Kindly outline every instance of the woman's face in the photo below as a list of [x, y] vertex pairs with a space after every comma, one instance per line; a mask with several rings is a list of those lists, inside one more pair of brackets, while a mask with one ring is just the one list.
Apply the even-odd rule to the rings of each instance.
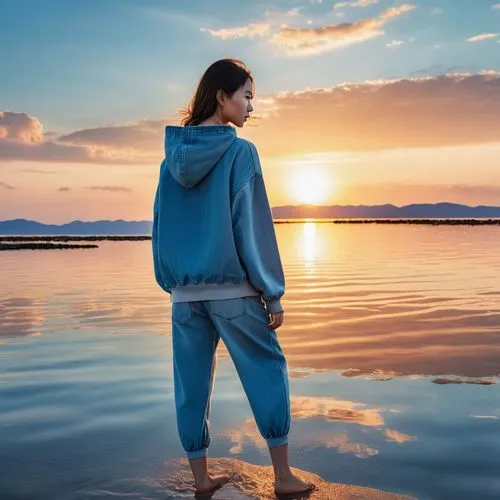
[[253, 97], [252, 88], [252, 81], [248, 78], [243, 86], [242, 86], [235, 92], [231, 98], [225, 98], [222, 110], [224, 121], [229, 121], [238, 127], [242, 127], [249, 116], [253, 109], [251, 102]]

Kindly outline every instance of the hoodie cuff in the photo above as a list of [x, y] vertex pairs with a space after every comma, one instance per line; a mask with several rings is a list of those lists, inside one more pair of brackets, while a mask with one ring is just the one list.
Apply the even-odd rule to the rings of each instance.
[[264, 298], [266, 305], [266, 307], [269, 313], [274, 313], [283, 312], [283, 309], [281, 305], [280, 299], [265, 300]]

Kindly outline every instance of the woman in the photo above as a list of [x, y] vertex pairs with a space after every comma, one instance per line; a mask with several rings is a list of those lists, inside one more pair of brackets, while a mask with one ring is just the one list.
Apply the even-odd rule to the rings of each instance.
[[170, 295], [172, 304], [172, 336], [175, 402], [178, 432], [193, 472], [197, 494], [210, 494], [230, 479], [228, 475], [210, 476], [207, 471], [207, 451], [210, 441], [209, 427], [210, 401], [216, 364], [216, 349], [221, 337], [236, 367], [260, 432], [268, 445], [275, 473], [275, 493], [279, 495], [311, 491], [316, 488], [293, 475], [288, 463], [288, 435], [290, 424], [290, 406], [287, 364], [275, 332], [283, 322], [283, 310], [280, 300], [284, 293], [284, 276], [258, 154], [253, 143], [236, 136], [236, 129], [227, 123], [242, 127], [252, 111], [253, 78], [242, 62], [234, 59], [222, 59], [212, 64], [203, 74], [182, 126], [165, 126], [165, 158], [162, 163], [154, 203], [152, 242], [155, 277], [159, 286]]

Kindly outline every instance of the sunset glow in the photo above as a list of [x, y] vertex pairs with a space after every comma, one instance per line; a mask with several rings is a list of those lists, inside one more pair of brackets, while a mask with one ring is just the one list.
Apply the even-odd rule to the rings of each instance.
[[[250, 2], [237, 7], [232, 4], [185, 3], [127, 0], [72, 7], [66, 2], [47, 2], [40, 13], [35, 0], [18, 0], [1, 13], [7, 28], [0, 31], [0, 45], [13, 48], [0, 54], [0, 62], [10, 73], [0, 81], [0, 220], [21, 218], [59, 224], [76, 220], [151, 220], [154, 191], [164, 154], [165, 125], [178, 125], [205, 69], [223, 55], [233, 54], [246, 64], [255, 80], [251, 119], [236, 129], [237, 136], [250, 141], [257, 147], [271, 207], [295, 205], [364, 205], [442, 203], [497, 206], [500, 193], [498, 159], [500, 152], [500, 67], [498, 63], [500, 8], [497, 0], [395, 2], [382, 0], [312, 1], [290, 8]], [[139, 43], [123, 43], [123, 26], [132, 26]], [[24, 33], [32, 33], [39, 52], [32, 50]], [[213, 17], [214, 11], [235, 14]], [[72, 51], [67, 50], [68, 35], [72, 40]], [[82, 26], [96, 27], [91, 33]]]
[[310, 169], [294, 175], [291, 180], [291, 194], [295, 202], [301, 204], [320, 204], [326, 202], [327, 199], [331, 197], [333, 185], [329, 177], [318, 170]]

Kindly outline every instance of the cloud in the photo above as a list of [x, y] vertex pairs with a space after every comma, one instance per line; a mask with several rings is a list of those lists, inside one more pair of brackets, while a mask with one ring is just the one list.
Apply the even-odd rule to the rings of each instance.
[[75, 131], [58, 137], [53, 134], [45, 134], [42, 125], [38, 119], [26, 113], [17, 113], [6, 111], [0, 113], [0, 160], [13, 161], [35, 161], [77, 163], [149, 163], [157, 160], [163, 153], [164, 120], [142, 120], [134, 123], [111, 126], [99, 127]]
[[[421, 203], [433, 203], [437, 200], [465, 204], [470, 206], [485, 205], [497, 206], [500, 198], [500, 183], [488, 185], [452, 184], [441, 182], [437, 183], [399, 182], [381, 182], [381, 184], [367, 183], [361, 181], [342, 184], [342, 197], [338, 204], [347, 204], [352, 200], [371, 200], [366, 204], [381, 204], [388, 200], [399, 206], [408, 204], [409, 200]], [[406, 153], [401, 151], [396, 155], [404, 161], [405, 156], [414, 155], [406, 149]], [[459, 156], [459, 151], [452, 153], [448, 150], [448, 154]], [[337, 164], [333, 161], [326, 165], [331, 166]], [[484, 155], [484, 148], [480, 149]], [[408, 170], [413, 168], [407, 165]], [[446, 151], [441, 154], [446, 156]], [[473, 152], [468, 154], [473, 157]], [[494, 152], [490, 157], [494, 157]], [[437, 171], [440, 168], [436, 166]]]
[[500, 33], [484, 33], [486, 34], [481, 34], [469, 37], [467, 40], [469, 42], [474, 42], [486, 40], [494, 38], [500, 36]]
[[381, 13], [380, 18], [385, 21], [391, 20], [392, 19], [398, 17], [404, 13], [409, 12], [415, 9], [415, 5], [407, 4], [403, 4], [396, 7], [392, 7], [387, 9]]
[[15, 189], [15, 187], [11, 185], [5, 183], [1, 181], [0, 182], [0, 188], [2, 188], [6, 189], [11, 190]]
[[302, 8], [300, 7], [296, 7], [291, 9], [285, 13], [286, 16], [290, 16], [294, 17], [300, 14], [300, 12]]
[[58, 191], [64, 192], [68, 192], [72, 189], [69, 187], [61, 187], [57, 189], [59, 190]]
[[392, 47], [396, 47], [401, 45], [405, 43], [404, 42], [403, 40], [392, 40], [391, 42], [386, 44], [386, 47], [390, 48]]
[[498, 3], [493, 5], [490, 7], [494, 10], [500, 10], [500, 3]]
[[214, 30], [206, 28], [200, 28], [200, 32], [209, 32], [212, 36], [220, 38], [224, 40], [228, 39], [241, 38], [245, 37], [249, 38], [253, 38], [257, 36], [263, 36], [267, 35], [272, 25], [268, 23], [250, 23], [250, 24], [242, 26], [230, 28], [223, 28], [218, 30]]
[[51, 175], [56, 173], [56, 171], [54, 170], [42, 170], [34, 168], [25, 168], [20, 170], [24, 171], [22, 172], [32, 173], [47, 174]]
[[441, 192], [441, 197], [447, 196], [444, 194], [447, 193], [457, 198], [465, 198], [486, 200], [489, 199], [493, 202], [496, 200], [500, 199], [500, 185], [487, 185], [455, 184], [450, 184], [446, 186], [426, 186], [431, 189], [433, 187], [439, 189]]
[[[239, 135], [254, 141], [264, 156], [288, 156], [299, 154], [339, 151], [364, 152], [407, 148], [452, 146], [496, 142], [500, 141], [500, 99], [500, 72], [486, 71], [477, 73], [448, 73], [439, 75], [344, 83], [329, 87], [256, 96], [252, 124], [239, 131]], [[9, 135], [17, 139], [0, 139], [0, 160], [17, 161], [24, 160], [75, 163], [150, 163], [159, 161], [163, 156], [164, 126], [173, 120], [152, 119], [116, 125], [77, 130], [43, 142], [30, 142], [30, 133], [25, 134], [22, 127], [15, 132], [9, 128]], [[23, 122], [29, 124], [39, 122], [34, 118]]]
[[350, 1], [345, 1], [334, 4], [334, 9], [338, 9], [348, 7], [365, 7], [379, 3], [379, 0], [352, 0]]
[[424, 147], [437, 147], [496, 142], [500, 141], [500, 98], [500, 72], [486, 71], [478, 73], [457, 73], [399, 79], [367, 81], [358, 83], [344, 83], [331, 87], [281, 93], [265, 97], [264, 106], [257, 98], [254, 106], [259, 125], [245, 130], [245, 136], [256, 143], [264, 155], [271, 156], [289, 156], [311, 152], [342, 151], [370, 151]]
[[44, 141], [43, 132], [43, 128], [40, 122], [35, 118], [25, 113], [6, 111], [0, 112], [0, 140], [10, 140], [25, 144], [38, 144]]
[[[415, 5], [403, 4], [396, 7], [392, 7], [382, 11], [378, 18], [368, 18], [352, 23], [344, 23], [313, 28], [309, 27], [299, 28], [293, 27], [280, 23], [283, 17], [296, 17], [300, 12], [300, 8], [294, 8], [284, 13], [265, 11], [266, 21], [228, 28], [217, 29], [201, 28], [200, 31], [208, 33], [223, 40], [241, 38], [267, 37], [270, 44], [284, 50], [287, 55], [297, 56], [314, 55], [374, 38], [384, 34], [383, 28], [386, 23], [399, 16], [414, 9]], [[343, 2], [336, 5], [344, 5], [354, 7], [364, 7], [378, 2], [375, 0], [358, 0], [354, 2]], [[274, 26], [279, 26], [278, 31], [272, 34], [270, 29]]]
[[300, 28], [284, 27], [269, 40], [270, 43], [284, 50], [287, 55], [311, 55], [323, 53], [329, 51], [365, 41], [382, 35], [383, 31], [379, 30], [382, 23], [372, 19], [368, 19], [353, 23], [345, 23], [315, 28]]
[[399, 16], [414, 9], [415, 5], [403, 4], [397, 7], [389, 8], [382, 12], [378, 18], [368, 18], [352, 23], [344, 23], [314, 28], [296, 28], [285, 26], [280, 28], [279, 32], [269, 39], [270, 43], [284, 50], [287, 55], [299, 56], [319, 54], [378, 37], [384, 34], [383, 28], [386, 23]]
[[58, 142], [81, 146], [85, 146], [92, 149], [97, 149], [101, 148], [105, 149], [114, 148], [118, 149], [129, 148], [136, 151], [150, 151], [157, 147], [162, 147], [165, 121], [163, 120], [141, 120], [133, 123], [84, 129], [72, 132], [68, 134], [62, 135], [58, 138]]
[[113, 192], [132, 192], [132, 189], [128, 187], [120, 186], [89, 186], [91, 187], [87, 187], [87, 189], [92, 190], [97, 190]]
[[19, 141], [0, 138], [0, 160], [13, 161], [25, 160], [26, 161], [41, 161], [81, 163], [91, 162], [93, 159], [89, 153], [83, 148], [61, 145], [48, 141], [35, 144], [31, 144], [27, 143], [22, 140]]

